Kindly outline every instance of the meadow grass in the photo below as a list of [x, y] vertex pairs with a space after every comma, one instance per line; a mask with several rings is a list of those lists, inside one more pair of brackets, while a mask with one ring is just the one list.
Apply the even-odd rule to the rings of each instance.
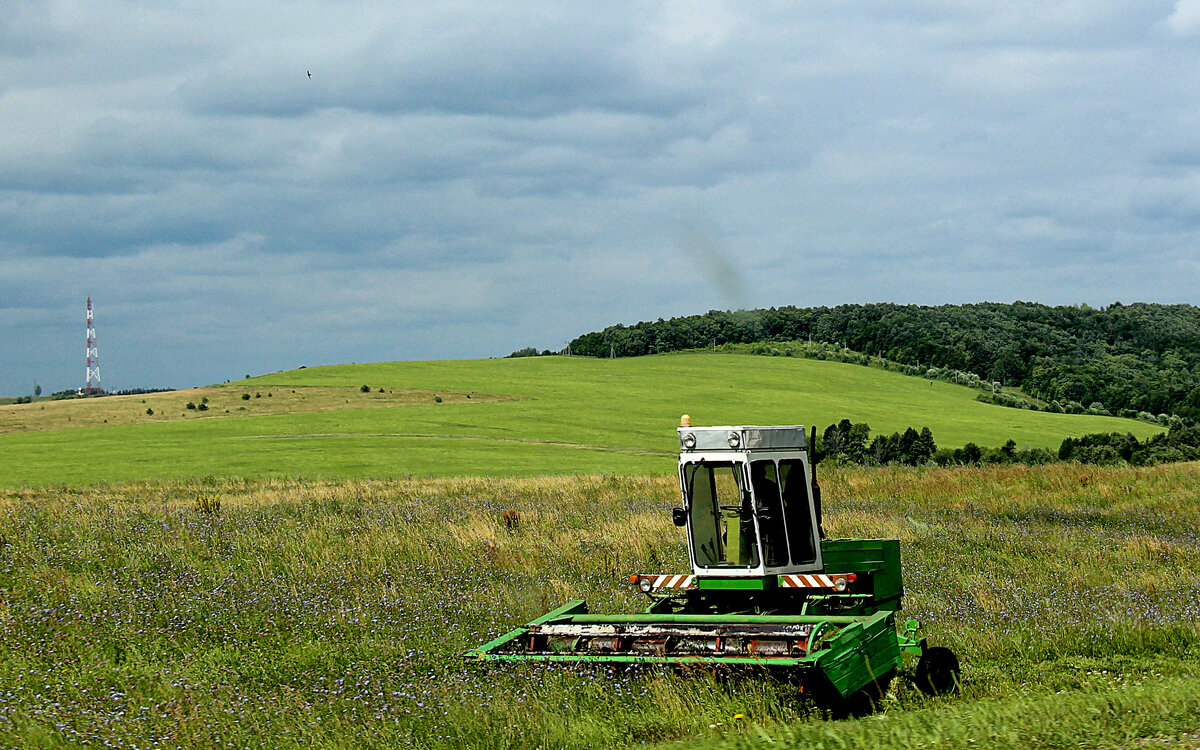
[[[821, 428], [844, 418], [869, 424], [876, 434], [929, 425], [942, 448], [971, 442], [996, 447], [1013, 438], [1019, 447], [1057, 448], [1063, 438], [1092, 432], [1127, 431], [1143, 439], [1162, 430], [1150, 424], [1117, 418], [1023, 411], [978, 403], [973, 389], [842, 363], [745, 355], [694, 353], [611, 360], [553, 357], [441, 362], [402, 362], [321, 367], [267, 375], [218, 387], [172, 393], [0, 406], [0, 486], [91, 483], [200, 476], [342, 478], [425, 476], [524, 476], [597, 473], [654, 474], [671, 472], [677, 449], [675, 428], [682, 413], [690, 413], [698, 424], [813, 424]], [[185, 409], [207, 395], [211, 401], [206, 412]]]
[[0, 746], [243, 747], [600, 748], [682, 743], [727, 747], [871, 747], [876, 746], [1135, 747], [1150, 737], [1187, 743], [1200, 718], [1196, 659], [1200, 654], [1199, 465], [1178, 464], [1149, 468], [1099, 468], [1065, 464], [1042, 467], [831, 469], [823, 472], [827, 529], [834, 536], [899, 537], [905, 559], [905, 616], [919, 619], [932, 643], [953, 647], [964, 663], [962, 694], [930, 700], [903, 679], [895, 680], [879, 717], [833, 722], [815, 713], [790, 684], [765, 677], [553, 666], [464, 663], [459, 654], [570, 599], [585, 597], [596, 611], [640, 610], [646, 600], [624, 580], [629, 573], [687, 571], [684, 542], [669, 517], [678, 489], [673, 475], [381, 480], [203, 479], [0, 489]]
[[253, 387], [243, 383], [144, 394], [109, 396], [96, 398], [53, 400], [44, 399], [0, 409], [0, 434], [76, 429], [106, 425], [153, 425], [177, 422], [192, 422], [235, 417], [250, 417], [410, 406], [497, 400], [489, 394], [378, 387], [363, 391], [361, 386], [301, 386], [285, 388]]

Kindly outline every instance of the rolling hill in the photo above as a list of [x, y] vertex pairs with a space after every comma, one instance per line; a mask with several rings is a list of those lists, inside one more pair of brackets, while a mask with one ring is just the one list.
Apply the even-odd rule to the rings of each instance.
[[843, 363], [741, 355], [686, 353], [611, 360], [557, 357], [345, 365], [287, 371], [204, 389], [79, 401], [0, 406], [0, 485], [78, 484], [155, 478], [216, 477], [520, 476], [592, 473], [673, 473], [678, 415], [689, 412], [698, 424], [804, 423], [823, 427], [844, 418], [869, 424], [875, 434], [929, 425], [940, 447], [960, 446], [969, 441], [991, 447], [1013, 438], [1019, 446], [1056, 448], [1063, 438], [1091, 432], [1128, 431], [1142, 439], [1159, 431], [1154, 425], [1116, 418], [1023, 411], [978, 403], [971, 389]]

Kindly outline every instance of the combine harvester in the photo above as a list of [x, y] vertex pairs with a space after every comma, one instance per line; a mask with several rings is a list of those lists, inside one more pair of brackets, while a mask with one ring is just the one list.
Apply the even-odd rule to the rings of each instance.
[[903, 593], [898, 539], [825, 539], [821, 523], [820, 489], [808, 446], [804, 426], [693, 427], [686, 414], [678, 431], [680, 447], [679, 472], [683, 506], [674, 509], [674, 524], [686, 528], [692, 574], [630, 576], [630, 580], [652, 599], [646, 611], [635, 614], [591, 614], [583, 600], [571, 602], [466, 654], [467, 658], [502, 661], [528, 660], [625, 664], [760, 666], [801, 681], [804, 691], [828, 708], [859, 712], [874, 705], [900, 667], [904, 653], [918, 657], [914, 682], [927, 694], [946, 694], [958, 687], [959, 663], [949, 648], [928, 646], [912, 619], [898, 629], [896, 619]]

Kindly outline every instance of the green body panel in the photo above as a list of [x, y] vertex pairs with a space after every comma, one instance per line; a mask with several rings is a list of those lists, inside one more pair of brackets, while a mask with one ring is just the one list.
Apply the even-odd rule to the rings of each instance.
[[899, 539], [835, 539], [821, 541], [824, 570], [829, 574], [854, 572], [861, 578], [854, 590], [872, 595], [876, 609], [886, 609], [894, 611], [900, 609], [903, 592]]
[[896, 631], [893, 612], [883, 611], [869, 618], [862, 619], [844, 628], [827, 644], [827, 648], [812, 655], [812, 664], [821, 670], [825, 676], [841, 696], [846, 697], [870, 683], [894, 671], [900, 666], [902, 648]]
[[765, 577], [731, 578], [709, 578], [697, 577], [696, 582], [697, 588], [701, 590], [753, 590], [760, 591], [776, 587], [777, 576], [772, 575]]

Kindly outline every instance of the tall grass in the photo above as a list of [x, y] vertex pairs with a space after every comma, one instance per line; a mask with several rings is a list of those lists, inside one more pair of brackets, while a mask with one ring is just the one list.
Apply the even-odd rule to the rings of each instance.
[[[535, 665], [509, 667], [462, 662], [459, 654], [571, 598], [586, 598], [596, 611], [628, 611], [645, 605], [626, 575], [687, 570], [683, 541], [669, 516], [678, 491], [673, 477], [330, 481], [216, 479], [0, 491], [0, 745], [20, 748], [112, 743], [124, 747], [392, 747], [608, 748], [678, 741], [807, 746], [849, 744], [918, 746], [941, 737], [1021, 747], [1066, 746], [1045, 739], [1048, 719], [1015, 732], [983, 732], [989, 721], [1041, 710], [1065, 738], [1084, 738], [1099, 721], [1114, 744], [1132, 737], [1177, 736], [1196, 727], [1195, 663], [1200, 654], [1197, 465], [1118, 469], [1057, 465], [1037, 468], [831, 470], [824, 474], [827, 527], [834, 536], [898, 536], [905, 557], [906, 615], [921, 620], [932, 642], [953, 647], [964, 662], [965, 690], [955, 698], [930, 700], [899, 679], [887, 697], [885, 719], [831, 723], [813, 713], [791, 685], [766, 678]], [[1170, 709], [1121, 735], [1121, 712], [1142, 715], [1157, 702]]]

